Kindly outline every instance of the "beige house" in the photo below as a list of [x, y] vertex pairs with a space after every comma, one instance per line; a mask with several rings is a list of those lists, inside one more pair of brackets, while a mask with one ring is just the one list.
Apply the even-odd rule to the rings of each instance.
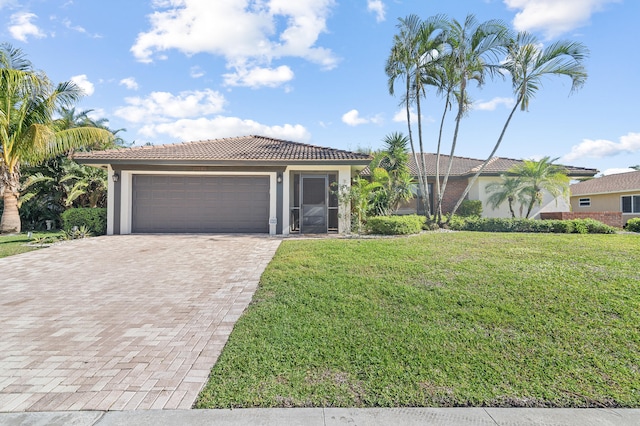
[[342, 233], [349, 228], [349, 212], [339, 202], [331, 190], [333, 184], [349, 186], [352, 178], [371, 162], [371, 156], [342, 150], [252, 135], [240, 137], [172, 144], [76, 153], [73, 157], [78, 163], [106, 169], [109, 175], [108, 185], [107, 234], [158, 233], [258, 233], [279, 234], [302, 233]]
[[610, 175], [597, 178], [571, 185], [571, 195], [570, 199], [571, 203], [572, 211], [577, 213], [608, 212], [621, 212], [624, 225], [630, 219], [636, 217], [640, 217], [640, 171], [630, 172]]

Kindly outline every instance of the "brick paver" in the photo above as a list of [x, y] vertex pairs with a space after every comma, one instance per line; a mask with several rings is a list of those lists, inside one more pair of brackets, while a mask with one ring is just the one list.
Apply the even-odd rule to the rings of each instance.
[[235, 322], [251, 300], [260, 276], [280, 243], [279, 239], [257, 236], [205, 235], [135, 235], [102, 237], [72, 241], [37, 251], [0, 259], [0, 411], [117, 410], [146, 409], [179, 409], [190, 408], [226, 342]]

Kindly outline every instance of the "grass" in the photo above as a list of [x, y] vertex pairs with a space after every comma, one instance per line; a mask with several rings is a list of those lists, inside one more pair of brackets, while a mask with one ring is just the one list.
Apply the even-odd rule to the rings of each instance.
[[33, 238], [29, 238], [26, 233], [15, 235], [8, 235], [0, 236], [0, 258], [6, 257], [31, 251], [33, 251], [41, 247], [25, 245], [28, 243], [34, 241], [34, 238], [40, 238], [60, 235], [60, 232], [33, 232]]
[[427, 406], [639, 407], [640, 399], [640, 235], [582, 235], [457, 233], [428, 233], [416, 237], [368, 240], [285, 240], [266, 270], [251, 305], [238, 321], [196, 404], [197, 408], [321, 406], [360, 407]]

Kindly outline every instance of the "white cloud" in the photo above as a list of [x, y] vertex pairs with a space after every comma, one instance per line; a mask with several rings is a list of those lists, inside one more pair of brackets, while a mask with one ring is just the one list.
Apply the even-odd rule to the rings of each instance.
[[257, 67], [249, 70], [245, 69], [237, 69], [235, 73], [223, 74], [225, 85], [232, 86], [244, 86], [254, 88], [265, 86], [270, 87], [277, 87], [284, 83], [292, 80], [294, 76], [293, 71], [287, 66], [283, 65], [274, 69], [270, 68], [263, 68]]
[[88, 80], [87, 75], [83, 74], [81, 75], [73, 76], [70, 80], [76, 84], [84, 93], [85, 95], [90, 96], [94, 93], [95, 89], [94, 84]]
[[139, 86], [137, 82], [134, 77], [128, 77], [121, 80], [120, 80], [119, 84], [125, 86], [127, 89], [132, 90], [138, 90]]
[[385, 20], [385, 6], [382, 0], [367, 0], [367, 7], [368, 11], [376, 13], [376, 21], [381, 22]]
[[373, 116], [368, 118], [360, 117], [359, 112], [355, 109], [349, 111], [342, 116], [342, 121], [346, 124], [350, 126], [355, 126], [372, 123], [375, 124], [379, 124], [383, 121], [380, 115]]
[[618, 0], [503, 0], [505, 5], [510, 9], [520, 10], [515, 17], [513, 23], [516, 30], [541, 31], [550, 39], [587, 24], [592, 14], [602, 9], [606, 4], [620, 1]]
[[197, 66], [192, 66], [190, 70], [190, 76], [193, 78], [198, 78], [202, 77], [206, 74], [204, 70], [201, 67]]
[[5, 7], [13, 7], [17, 4], [16, 0], [0, 0], [0, 10]]
[[27, 37], [43, 38], [47, 35], [31, 21], [37, 18], [36, 14], [25, 12], [20, 12], [11, 15], [10, 20], [9, 31], [14, 38], [23, 42], [27, 42]]
[[499, 105], [503, 105], [506, 107], [513, 107], [515, 100], [512, 98], [497, 97], [485, 102], [480, 101], [473, 104], [473, 109], [477, 110], [486, 111], [492, 111], [496, 109]]
[[[407, 123], [406, 109], [401, 109], [396, 112], [392, 120], [399, 123]], [[431, 116], [422, 116], [422, 124], [430, 124], [435, 122], [435, 119]], [[416, 111], [412, 108], [410, 110], [410, 118], [412, 123], [416, 123], [418, 119]]]
[[[335, 0], [276, 0], [211, 2], [207, 0], [176, 0], [170, 1], [156, 0], [153, 4], [157, 10], [149, 16], [151, 27], [149, 31], [140, 33], [130, 51], [140, 62], [151, 62], [164, 52], [175, 48], [185, 54], [208, 53], [225, 57], [228, 68], [232, 69], [241, 81], [243, 72], [251, 73], [254, 68], [269, 70], [272, 60], [287, 57], [302, 58], [321, 65], [325, 69], [336, 67], [337, 59], [331, 50], [316, 45], [320, 35], [327, 31], [326, 22]], [[255, 84], [265, 81], [270, 87], [284, 78], [279, 74], [279, 80], [274, 78], [256, 79]]]
[[597, 140], [584, 139], [581, 143], [572, 147], [569, 153], [562, 157], [562, 161], [571, 161], [582, 158], [600, 158], [609, 157], [621, 154], [632, 154], [640, 151], [640, 133], [630, 133], [621, 137], [619, 142], [615, 142], [601, 139]]
[[78, 25], [73, 25], [71, 21], [68, 19], [64, 19], [63, 18], [62, 23], [67, 29], [81, 33], [89, 36], [93, 38], [102, 38], [102, 36], [98, 34], [89, 34], [87, 30], [83, 27]]
[[135, 97], [124, 98], [128, 105], [116, 109], [115, 115], [133, 123], [154, 123], [199, 116], [216, 114], [222, 111], [225, 101], [224, 95], [210, 89], [206, 89], [202, 91], [187, 91], [181, 92], [177, 95], [167, 92], [152, 92], [147, 98]]
[[245, 120], [235, 117], [218, 116], [213, 118], [183, 119], [168, 123], [150, 124], [143, 126], [139, 133], [150, 138], [160, 135], [167, 135], [182, 141], [189, 141], [219, 138], [253, 134], [263, 135], [288, 140], [306, 142], [310, 141], [310, 135], [306, 128], [300, 125], [285, 124], [281, 126], [270, 126], [251, 120]]

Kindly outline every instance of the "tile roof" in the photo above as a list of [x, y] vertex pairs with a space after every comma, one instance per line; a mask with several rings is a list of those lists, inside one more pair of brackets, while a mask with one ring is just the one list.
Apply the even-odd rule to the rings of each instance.
[[572, 196], [615, 192], [640, 191], [640, 171], [629, 172], [609, 175], [592, 179], [571, 185], [570, 188]]
[[320, 160], [335, 161], [366, 161], [372, 158], [368, 155], [342, 150], [288, 141], [260, 136], [247, 136], [171, 144], [115, 149], [102, 151], [76, 152], [73, 157], [80, 162], [88, 162], [95, 163], [101, 161], [105, 163], [124, 161], [130, 162], [135, 161], [147, 162], [160, 161], [289, 161], [293, 160], [306, 161]]
[[[454, 156], [450, 176], [467, 176], [475, 174], [485, 160], [471, 158]], [[484, 169], [482, 175], [498, 175], [506, 172], [514, 166], [523, 163], [523, 161], [514, 159], [499, 157], [493, 157]], [[568, 176], [594, 176], [599, 170], [587, 168], [568, 166], [564, 165], [568, 172]], [[428, 176], [435, 176], [436, 160], [436, 154], [430, 153], [424, 153], [423, 155]], [[444, 176], [448, 166], [449, 159], [448, 155], [441, 155], [440, 160], [440, 175]], [[418, 169], [414, 157], [410, 154], [409, 165], [411, 172], [414, 176], [418, 174]], [[362, 173], [364, 175], [369, 175], [369, 169], [365, 168]]]

